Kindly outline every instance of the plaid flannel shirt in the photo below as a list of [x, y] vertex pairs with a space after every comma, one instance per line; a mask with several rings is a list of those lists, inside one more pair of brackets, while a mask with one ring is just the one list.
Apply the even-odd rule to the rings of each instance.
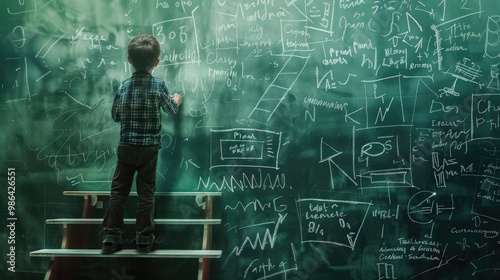
[[136, 72], [128, 79], [122, 82], [115, 97], [112, 108], [112, 116], [113, 120], [121, 123], [120, 142], [124, 144], [140, 145], [141, 146], [156, 145], [161, 143], [161, 112], [160, 108], [165, 112], [176, 114], [179, 107], [169, 95], [164, 81], [158, 78], [154, 77], [149, 73], [140, 73]]

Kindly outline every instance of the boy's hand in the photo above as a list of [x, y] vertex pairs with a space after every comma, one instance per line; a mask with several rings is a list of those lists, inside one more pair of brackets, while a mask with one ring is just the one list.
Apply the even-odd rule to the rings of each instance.
[[176, 93], [172, 96], [172, 97], [174, 101], [177, 105], [181, 105], [182, 101], [182, 96], [180, 94]]

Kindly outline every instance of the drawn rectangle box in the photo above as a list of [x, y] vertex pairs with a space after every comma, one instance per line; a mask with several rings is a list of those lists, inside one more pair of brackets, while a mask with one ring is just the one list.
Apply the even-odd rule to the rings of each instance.
[[307, 20], [281, 20], [281, 27], [282, 47], [284, 52], [291, 51], [308, 51], [309, 47], [307, 41], [308, 34], [307, 33]]
[[490, 191], [491, 187], [493, 186], [493, 182], [489, 181], [491, 180], [485, 179], [484, 180], [481, 186], [481, 189], [486, 191]]
[[500, 212], [496, 210], [500, 207], [500, 179], [491, 177], [492, 178], [482, 178], [478, 180], [474, 196], [472, 207], [472, 213], [474, 214], [492, 219], [496, 221], [500, 221]]
[[237, 128], [233, 129], [211, 130], [211, 134], [210, 145], [211, 149], [210, 154], [210, 160], [211, 168], [234, 166], [258, 168], [266, 168], [279, 169], [278, 164], [278, 160], [281, 143], [281, 133], [265, 130], [242, 128]]
[[406, 125], [393, 126], [369, 127], [356, 130], [354, 152], [356, 156], [364, 161], [355, 162], [356, 171], [359, 175], [361, 184], [361, 188], [409, 187], [413, 187], [412, 169], [411, 165], [406, 161], [402, 160], [412, 158], [411, 152], [411, 143], [406, 140], [410, 134], [412, 126]]
[[333, 32], [333, 24], [334, 14], [335, 0], [308, 0], [306, 7], [307, 18], [308, 20], [307, 24], [308, 29], [312, 29], [325, 32], [332, 34]]
[[187, 17], [168, 20], [156, 23], [152, 25], [152, 33], [158, 40], [162, 48], [162, 52], [160, 55], [160, 62], [157, 66], [164, 66], [185, 64], [198, 63], [200, 59], [196, 26], [194, 17]]
[[500, 132], [500, 94], [475, 94], [473, 95], [471, 104], [473, 105], [472, 111], [471, 140], [478, 139], [492, 139], [490, 138], [498, 139], [498, 137], [492, 137], [492, 135], [498, 135]]
[[354, 250], [355, 244], [360, 231], [368, 214], [371, 203], [355, 201], [319, 199], [313, 198], [304, 198], [295, 200], [299, 219], [299, 228], [301, 236], [301, 243], [320, 243], [333, 244], [346, 247]]
[[372, 185], [373, 184], [378, 184], [376, 183], [387, 185], [387, 183], [406, 185], [409, 185], [407, 178], [409, 171], [399, 170], [397, 171], [374, 171], [370, 173], [370, 177]]
[[256, 159], [260, 160], [263, 159], [264, 143], [263, 141], [241, 140], [221, 140], [220, 143], [221, 147], [220, 151], [221, 153], [220, 158], [225, 160], [232, 159]]
[[216, 46], [217, 50], [232, 49], [238, 49], [238, 27], [237, 23], [236, 16], [222, 13], [217, 13], [216, 22]]

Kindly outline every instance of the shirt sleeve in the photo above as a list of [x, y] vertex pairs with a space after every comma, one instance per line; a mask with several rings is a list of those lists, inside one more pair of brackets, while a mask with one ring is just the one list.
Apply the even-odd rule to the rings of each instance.
[[169, 112], [172, 114], [176, 114], [178, 111], [179, 107], [175, 102], [171, 96], [170, 96], [167, 88], [164, 82], [162, 82], [161, 85], [161, 90], [159, 94], [160, 104], [161, 107], [164, 112]]
[[112, 117], [115, 122], [120, 122], [120, 116], [118, 110], [119, 105], [118, 105], [120, 97], [119, 91], [118, 91], [115, 96], [112, 107], [111, 113]]

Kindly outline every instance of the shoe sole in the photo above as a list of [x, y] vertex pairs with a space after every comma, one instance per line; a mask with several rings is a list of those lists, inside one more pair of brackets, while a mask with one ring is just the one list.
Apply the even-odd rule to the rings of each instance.
[[102, 254], [111, 254], [118, 251], [122, 250], [122, 246], [115, 246], [117, 247], [103, 248], [102, 250]]
[[156, 248], [155, 246], [148, 246], [146, 247], [137, 247], [137, 251], [142, 253], [146, 253], [151, 252], [157, 249]]

